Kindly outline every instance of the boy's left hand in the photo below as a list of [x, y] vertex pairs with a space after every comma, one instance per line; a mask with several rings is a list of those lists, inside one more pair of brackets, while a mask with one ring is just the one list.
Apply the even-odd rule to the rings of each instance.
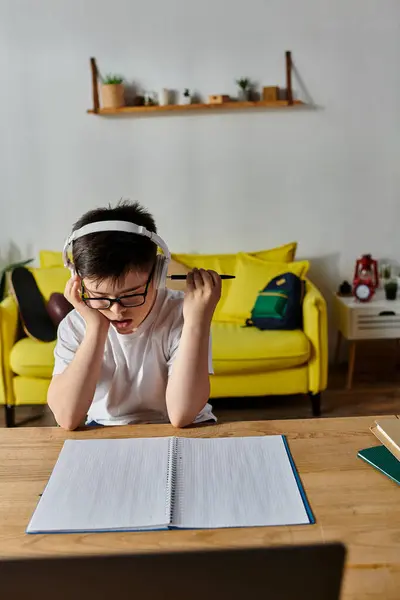
[[215, 271], [200, 269], [195, 269], [187, 274], [187, 283], [183, 307], [184, 322], [197, 323], [202, 322], [206, 320], [211, 322], [212, 317], [221, 295], [221, 278]]

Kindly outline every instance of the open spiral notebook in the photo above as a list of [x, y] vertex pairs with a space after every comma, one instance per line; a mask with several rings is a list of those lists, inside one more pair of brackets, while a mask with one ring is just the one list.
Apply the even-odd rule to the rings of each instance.
[[65, 442], [50, 478], [27, 529], [27, 533], [59, 533], [149, 530], [175, 528], [211, 528], [307, 524], [314, 521], [284, 435], [258, 437], [197, 439], [167, 438], [80, 440], [69, 440]]

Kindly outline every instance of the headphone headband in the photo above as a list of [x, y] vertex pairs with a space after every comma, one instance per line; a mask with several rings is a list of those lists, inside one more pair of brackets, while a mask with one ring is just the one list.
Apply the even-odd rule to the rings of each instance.
[[130, 233], [147, 237], [160, 248], [163, 252], [166, 262], [169, 263], [171, 255], [167, 245], [163, 239], [155, 233], [150, 231], [143, 226], [139, 226], [133, 223], [124, 221], [101, 221], [86, 225], [79, 229], [72, 232], [65, 242], [63, 250], [63, 257], [64, 265], [71, 270], [73, 269], [73, 265], [68, 257], [68, 248], [75, 240], [89, 234], [110, 231], [116, 231]]

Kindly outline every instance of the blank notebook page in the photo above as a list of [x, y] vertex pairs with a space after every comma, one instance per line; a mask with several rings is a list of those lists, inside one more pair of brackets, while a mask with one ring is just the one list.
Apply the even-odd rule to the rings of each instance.
[[186, 528], [212, 528], [223, 527], [310, 524], [309, 518], [281, 436], [207, 439], [179, 439], [177, 445], [176, 492], [175, 496], [173, 525]]
[[47, 486], [27, 529], [27, 533], [52, 532], [126, 530], [142, 528], [160, 528], [168, 526], [167, 501], [167, 484], [169, 437], [149, 439], [90, 440], [69, 440], [65, 442]]

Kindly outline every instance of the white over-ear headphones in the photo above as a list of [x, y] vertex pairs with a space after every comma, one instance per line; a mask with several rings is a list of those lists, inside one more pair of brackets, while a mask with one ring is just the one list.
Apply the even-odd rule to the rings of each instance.
[[169, 263], [171, 259], [171, 255], [167, 245], [161, 237], [143, 227], [127, 221], [101, 221], [86, 225], [79, 229], [72, 232], [70, 236], [66, 239], [63, 250], [63, 257], [64, 265], [70, 270], [72, 275], [76, 274], [74, 266], [68, 256], [68, 250], [70, 246], [75, 240], [88, 234], [109, 231], [116, 231], [130, 233], [147, 237], [163, 251], [163, 254], [158, 254], [156, 260], [156, 267], [154, 277], [154, 281], [159, 288], [165, 288]]

